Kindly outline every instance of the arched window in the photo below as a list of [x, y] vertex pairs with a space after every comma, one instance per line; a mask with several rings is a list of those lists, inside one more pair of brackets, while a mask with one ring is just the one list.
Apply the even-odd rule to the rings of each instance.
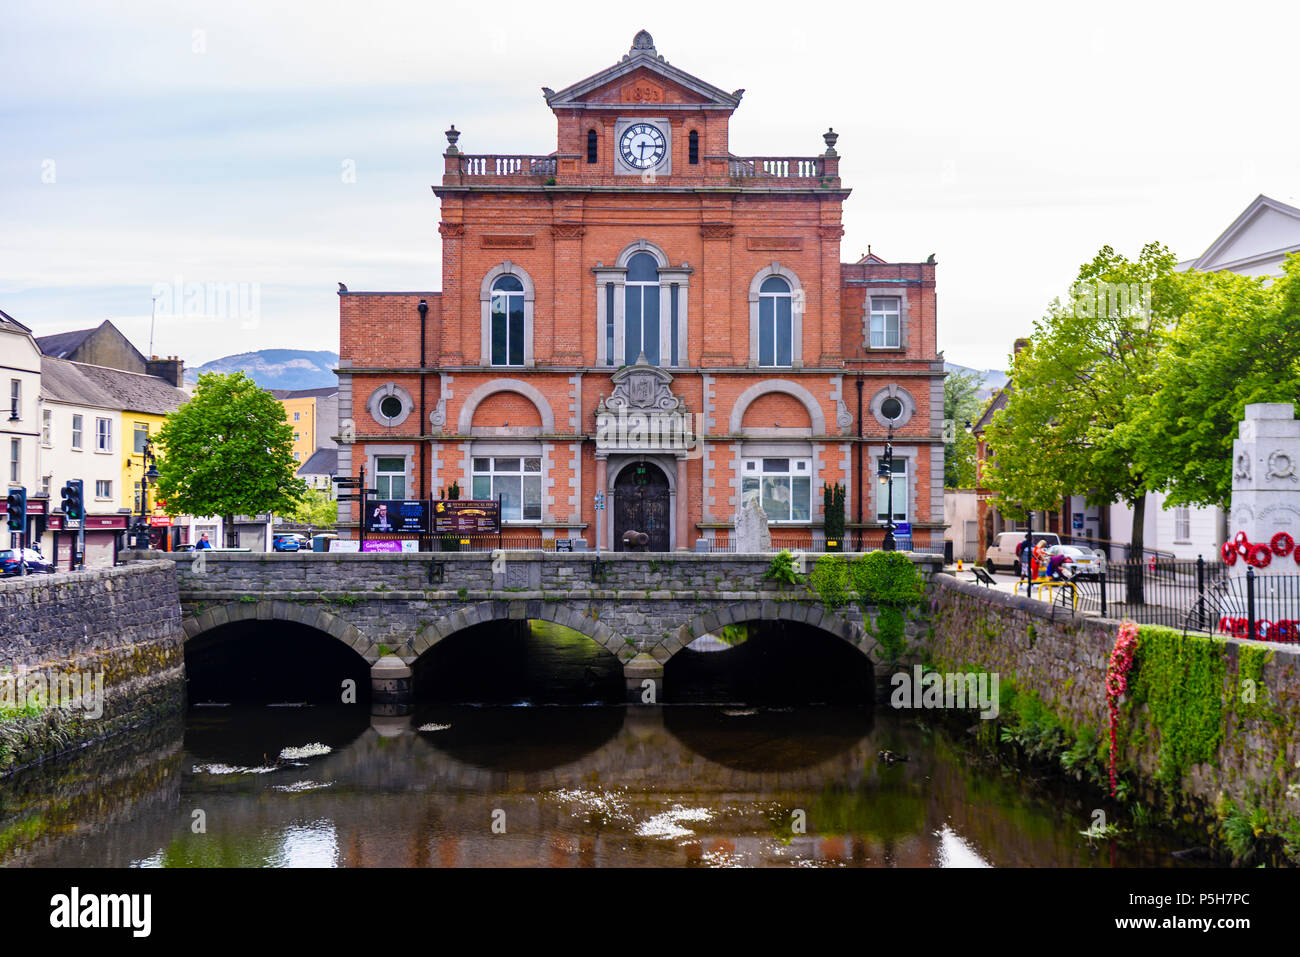
[[520, 366], [524, 365], [525, 311], [524, 287], [519, 278], [513, 275], [502, 275], [493, 282], [491, 293], [491, 364], [495, 366]]
[[598, 162], [598, 138], [596, 130], [592, 129], [587, 133], [587, 160], [588, 164], [594, 164]]
[[649, 253], [636, 253], [628, 262], [625, 287], [625, 305], [624, 364], [634, 365], [643, 350], [649, 364], [660, 365], [660, 290], [657, 260]]
[[770, 276], [761, 283], [759, 295], [758, 330], [759, 347], [758, 366], [788, 367], [792, 365], [793, 348], [792, 296], [789, 282], [778, 276]]
[[699, 135], [697, 131], [692, 130], [689, 134], [689, 154], [688, 158], [689, 164], [697, 165], [699, 161]]

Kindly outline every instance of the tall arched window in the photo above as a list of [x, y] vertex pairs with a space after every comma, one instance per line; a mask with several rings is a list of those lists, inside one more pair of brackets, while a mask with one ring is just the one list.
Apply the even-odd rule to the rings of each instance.
[[598, 162], [598, 139], [596, 130], [592, 129], [587, 133], [587, 160], [588, 164], [594, 164]]
[[660, 364], [660, 290], [657, 260], [649, 253], [636, 253], [628, 262], [625, 287], [625, 307], [624, 364], [633, 365], [643, 350], [649, 363], [656, 366]]
[[524, 288], [520, 279], [512, 275], [502, 275], [493, 282], [491, 293], [491, 364], [495, 366], [522, 366], [524, 362], [524, 325], [525, 309]]
[[688, 162], [692, 165], [697, 165], [699, 161], [699, 135], [697, 131], [692, 130], [689, 134], [688, 147]]
[[759, 295], [758, 329], [759, 345], [758, 366], [788, 367], [792, 365], [793, 348], [792, 298], [790, 284], [782, 277], [772, 276], [763, 281]]

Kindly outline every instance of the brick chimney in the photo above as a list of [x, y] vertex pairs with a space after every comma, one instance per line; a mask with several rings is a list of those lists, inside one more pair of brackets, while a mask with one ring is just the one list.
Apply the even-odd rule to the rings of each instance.
[[184, 367], [183, 361], [172, 355], [161, 359], [154, 355], [146, 363], [146, 374], [160, 378], [166, 381], [174, 387], [178, 388], [182, 387]]

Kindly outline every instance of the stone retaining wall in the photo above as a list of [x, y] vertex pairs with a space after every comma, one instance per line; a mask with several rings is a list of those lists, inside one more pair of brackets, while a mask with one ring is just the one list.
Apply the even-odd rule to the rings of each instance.
[[[1205, 729], [1206, 741], [1221, 730], [1221, 739], [1206, 760], [1188, 764], [1175, 782], [1161, 776], [1161, 748], [1172, 745], [1148, 703], [1127, 703], [1121, 707], [1120, 770], [1150, 794], [1189, 798], [1192, 804], [1222, 816], [1226, 800], [1241, 808], [1259, 808], [1277, 836], [1289, 829], [1300, 839], [1300, 659], [1300, 646], [1226, 639], [1186, 639], [1178, 632], [1162, 629], [1143, 629], [1135, 671], [1130, 676], [1130, 689], [1137, 688], [1143, 662], [1142, 642], [1160, 643], [1191, 660], [1194, 642], [1212, 642], [1204, 657], [1222, 671], [1222, 687], [1202, 701], [1186, 703], [1199, 714], [1217, 716], [1222, 727]], [[1103, 742], [1108, 740], [1109, 715], [1104, 683], [1120, 622], [1079, 616], [1024, 597], [1015, 596], [941, 574], [932, 579], [930, 610], [932, 628], [922, 642], [924, 657], [940, 671], [986, 670], [999, 673], [1001, 681], [1035, 693], [1069, 728], [1094, 730]]]
[[[0, 585], [0, 707], [26, 704], [35, 688], [44, 706], [54, 698], [68, 707], [42, 707], [37, 714], [0, 718], [0, 775], [181, 709], [184, 697], [183, 629], [174, 565], [168, 561], [148, 561], [129, 566], [6, 579]], [[65, 700], [72, 675], [88, 679], [81, 700], [69, 703]], [[96, 703], [94, 689], [102, 686], [102, 698]]]

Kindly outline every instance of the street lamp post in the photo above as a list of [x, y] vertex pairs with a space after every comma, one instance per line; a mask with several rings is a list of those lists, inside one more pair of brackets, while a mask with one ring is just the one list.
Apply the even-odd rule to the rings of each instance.
[[892, 434], [895, 423], [903, 411], [902, 403], [896, 398], [891, 396], [883, 401], [880, 408], [881, 415], [889, 421], [885, 451], [878, 470], [881, 484], [886, 486], [887, 506], [887, 524], [882, 549], [886, 551], [894, 551], [897, 547], [894, 531], [894, 514], [892, 497], [893, 487], [893, 467]]
[[156, 467], [156, 457], [152, 450], [152, 442], [146, 438], [141, 452], [142, 458], [141, 468], [142, 472], [140, 498], [140, 513], [134, 534], [135, 548], [148, 547], [148, 493], [150, 481], [156, 483], [159, 477], [159, 473]]

